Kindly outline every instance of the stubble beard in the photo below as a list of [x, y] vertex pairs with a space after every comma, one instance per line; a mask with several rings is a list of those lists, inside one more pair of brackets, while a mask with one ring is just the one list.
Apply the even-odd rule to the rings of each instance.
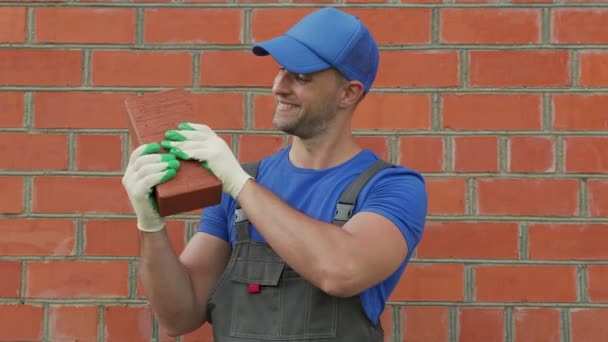
[[[326, 132], [330, 125], [334, 120], [336, 116], [336, 107], [334, 104], [326, 103], [312, 110], [308, 110], [299, 113], [289, 120], [280, 120], [277, 118], [281, 115], [275, 110], [273, 117], [273, 125], [279, 130], [287, 134], [306, 140], [312, 139], [321, 135]], [[298, 107], [299, 112], [303, 110]]]

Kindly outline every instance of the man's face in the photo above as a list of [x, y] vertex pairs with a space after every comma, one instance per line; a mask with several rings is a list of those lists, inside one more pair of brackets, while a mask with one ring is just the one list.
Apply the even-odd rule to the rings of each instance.
[[272, 90], [275, 96], [276, 106], [273, 118], [273, 123], [277, 129], [289, 134], [305, 139], [313, 138], [323, 133], [335, 118], [340, 94], [344, 81], [335, 70], [331, 69], [311, 74], [295, 74], [281, 68], [275, 78]]

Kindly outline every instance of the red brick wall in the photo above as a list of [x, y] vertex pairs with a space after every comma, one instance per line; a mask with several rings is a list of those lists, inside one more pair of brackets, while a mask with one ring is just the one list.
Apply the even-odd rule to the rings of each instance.
[[[599, 342], [608, 340], [608, 154], [608, 6], [567, 0], [432, 0], [348, 2], [348, 10], [366, 22], [381, 45], [381, 65], [374, 92], [364, 101], [353, 122], [359, 141], [389, 160], [424, 172], [430, 195], [429, 218], [424, 238], [383, 316], [388, 341], [524, 342], [529, 341]], [[286, 139], [271, 130], [269, 89], [276, 67], [270, 58], [255, 58], [247, 51], [250, 44], [278, 34], [313, 8], [299, 1], [218, 3], [182, 1], [108, 1], [26, 2], [0, 0], [0, 190], [0, 341], [129, 341], [169, 340], [152, 318], [137, 279], [137, 232], [120, 180], [130, 150], [123, 99], [141, 92], [182, 86], [195, 93], [201, 121], [223, 133], [243, 161], [259, 158], [288, 143]], [[168, 227], [177, 252], [195, 229], [200, 211], [173, 217]], [[177, 341], [210, 341], [207, 327]]]

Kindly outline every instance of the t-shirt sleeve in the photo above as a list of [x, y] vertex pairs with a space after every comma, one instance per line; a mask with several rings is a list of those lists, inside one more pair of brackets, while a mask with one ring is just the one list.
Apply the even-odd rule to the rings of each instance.
[[426, 188], [424, 180], [418, 173], [401, 168], [392, 168], [383, 176], [379, 175], [379, 179], [370, 184], [370, 189], [361, 206], [360, 211], [374, 212], [387, 218], [393, 222], [400, 230], [405, 238], [408, 245], [408, 254], [411, 254], [418, 244], [422, 236], [426, 218], [428, 201]]
[[220, 203], [216, 205], [204, 208], [198, 228], [198, 232], [202, 232], [210, 234], [229, 242], [227, 215], [227, 202], [226, 195], [222, 192], [222, 199]]

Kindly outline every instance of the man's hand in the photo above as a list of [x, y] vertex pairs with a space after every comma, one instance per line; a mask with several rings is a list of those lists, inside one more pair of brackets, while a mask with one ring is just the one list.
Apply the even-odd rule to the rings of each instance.
[[249, 174], [243, 170], [241, 166], [224, 140], [217, 135], [212, 129], [205, 125], [190, 123], [183, 123], [178, 126], [180, 130], [173, 130], [167, 131], [165, 135], [168, 140], [163, 141], [162, 145], [178, 158], [186, 160], [193, 159], [203, 163], [223, 184], [223, 191], [229, 194], [236, 199], [246, 182], [251, 178]]
[[142, 145], [137, 148], [131, 153], [128, 165], [122, 179], [122, 183], [127, 193], [133, 208], [137, 217], [137, 227], [141, 230], [147, 232], [152, 232], [159, 231], [165, 227], [165, 220], [158, 215], [156, 201], [152, 195], [152, 191], [155, 186], [164, 182], [174, 177], [179, 166], [179, 161], [171, 154], [160, 154], [160, 145], [156, 143]]

